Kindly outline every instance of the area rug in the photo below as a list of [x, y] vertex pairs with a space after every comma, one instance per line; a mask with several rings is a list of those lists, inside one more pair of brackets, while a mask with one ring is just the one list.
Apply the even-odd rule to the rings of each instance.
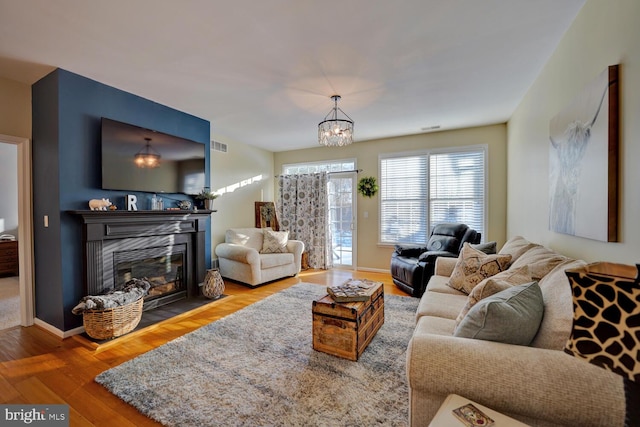
[[282, 291], [241, 310], [98, 375], [96, 381], [147, 416], [167, 426], [360, 426], [369, 425], [408, 426], [408, 389], [405, 370], [406, 349], [413, 330], [418, 298], [385, 295], [385, 322], [357, 363], [312, 350], [312, 301], [325, 294], [323, 286], [301, 283]]
[[0, 278], [0, 330], [10, 328], [20, 324], [20, 307], [19, 284], [18, 277]]

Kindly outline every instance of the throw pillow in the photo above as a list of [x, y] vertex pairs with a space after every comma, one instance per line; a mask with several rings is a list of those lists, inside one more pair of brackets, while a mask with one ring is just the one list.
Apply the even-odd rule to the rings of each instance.
[[504, 245], [498, 252], [500, 254], [508, 254], [512, 255], [512, 263], [516, 261], [519, 257], [529, 250], [540, 245], [530, 242], [522, 237], [520, 236], [515, 236], [508, 240]]
[[538, 283], [534, 281], [526, 284], [513, 286], [496, 294], [482, 300], [471, 309], [456, 328], [453, 336], [486, 340], [518, 345], [529, 345], [535, 336], [542, 320], [544, 309], [543, 298]]
[[560, 264], [544, 277], [539, 282], [545, 304], [545, 311], [541, 325], [538, 333], [531, 344], [533, 347], [550, 349], [562, 351], [564, 348], [570, 336], [573, 320], [573, 314], [571, 288], [569, 281], [564, 270], [583, 267], [587, 263], [581, 260], [569, 260]]
[[456, 325], [458, 325], [471, 308], [481, 300], [511, 287], [512, 286], [528, 283], [532, 281], [528, 266], [524, 266], [516, 269], [512, 268], [488, 278], [479, 283], [471, 292], [468, 297], [465, 305], [459, 314], [456, 320]]
[[535, 280], [539, 280], [543, 278], [559, 264], [569, 259], [568, 258], [552, 250], [540, 245], [539, 245], [528, 250], [512, 262], [511, 268], [516, 268], [524, 265], [528, 265], [532, 278]]
[[496, 240], [491, 242], [487, 242], [478, 244], [471, 244], [471, 247], [475, 249], [483, 252], [487, 254], [496, 254], [497, 250], [497, 244]]
[[465, 243], [456, 263], [454, 270], [447, 284], [453, 288], [468, 294], [472, 291], [475, 286], [483, 280], [507, 269], [511, 260], [511, 255], [502, 255], [496, 254], [492, 255], [488, 255], [481, 251], [472, 248], [469, 243]]
[[565, 352], [620, 375], [632, 381], [640, 382], [640, 363], [638, 359], [640, 332], [640, 283], [636, 278], [636, 267], [610, 263], [596, 263], [580, 268], [565, 271], [571, 285], [573, 300], [573, 325], [570, 338], [567, 342]]
[[275, 231], [266, 229], [262, 232], [264, 233], [263, 240], [263, 246], [260, 252], [265, 254], [270, 253], [284, 253], [288, 252], [287, 249], [288, 235], [288, 231]]

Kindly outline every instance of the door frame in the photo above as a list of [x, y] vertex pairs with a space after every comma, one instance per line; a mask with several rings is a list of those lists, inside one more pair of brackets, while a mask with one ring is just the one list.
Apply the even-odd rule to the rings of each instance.
[[32, 179], [31, 150], [31, 141], [27, 138], [17, 137], [0, 134], [0, 142], [17, 145], [18, 181], [18, 218], [19, 222], [18, 229], [19, 277], [21, 326], [30, 326], [34, 324], [34, 309], [33, 252]]
[[340, 264], [334, 268], [348, 270], [357, 270], [357, 219], [357, 171], [342, 171], [338, 172], [330, 172], [329, 179], [333, 176], [337, 178], [352, 178], [352, 217], [351, 221], [352, 241], [352, 265], [346, 265]]

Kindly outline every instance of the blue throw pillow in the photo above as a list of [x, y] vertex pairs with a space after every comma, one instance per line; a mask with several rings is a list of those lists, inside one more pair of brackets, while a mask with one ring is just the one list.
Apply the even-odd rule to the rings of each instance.
[[514, 286], [481, 300], [471, 308], [454, 331], [454, 336], [459, 337], [479, 339], [519, 345], [529, 345], [533, 340], [540, 326], [544, 311], [544, 304], [542, 295], [538, 282], [532, 282]]

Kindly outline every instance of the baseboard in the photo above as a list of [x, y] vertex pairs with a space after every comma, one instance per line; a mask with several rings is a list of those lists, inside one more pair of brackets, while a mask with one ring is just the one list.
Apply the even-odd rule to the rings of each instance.
[[364, 271], [380, 273], [389, 273], [390, 275], [390, 270], [388, 269], [366, 268], [368, 267], [357, 267], [356, 270], [359, 271]]
[[67, 331], [63, 331], [35, 317], [34, 321], [34, 325], [41, 328], [54, 335], [62, 339], [68, 338], [72, 336], [80, 334], [84, 332], [84, 327], [80, 327]]
[[64, 338], [66, 338], [84, 333], [85, 332], [85, 328], [82, 326], [81, 326], [68, 331], [65, 331], [64, 334]]

